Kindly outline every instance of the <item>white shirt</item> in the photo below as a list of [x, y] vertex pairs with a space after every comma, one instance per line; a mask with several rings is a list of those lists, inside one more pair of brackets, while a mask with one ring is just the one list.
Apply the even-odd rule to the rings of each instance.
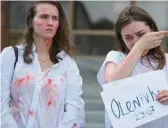
[[57, 55], [62, 58], [59, 62], [52, 67], [42, 72], [38, 60], [38, 55], [36, 51], [35, 45], [33, 45], [33, 49], [34, 59], [32, 63], [28, 64], [24, 62], [23, 57], [23, 46], [19, 44], [18, 49], [18, 61], [16, 65], [14, 73], [13, 74], [15, 57], [14, 51], [12, 47], [8, 47], [3, 50], [0, 56], [1, 64], [1, 114], [2, 128], [83, 128], [85, 120], [84, 109], [84, 102], [81, 97], [82, 91], [82, 79], [79, 72], [78, 68], [74, 60], [63, 51]]
[[[118, 65], [126, 58], [126, 54], [121, 53], [123, 52], [114, 51], [110, 51], [107, 55], [105, 60], [99, 71], [97, 75], [97, 79], [100, 85], [103, 86], [105, 83], [105, 78], [104, 80], [105, 74], [105, 66], [107, 62], [112, 62]], [[132, 76], [142, 73], [149, 72], [153, 70], [153, 68], [149, 64], [146, 59], [143, 59], [143, 63], [142, 65], [141, 60], [137, 60], [139, 61], [137, 62], [132, 74]], [[165, 117], [164, 117], [150, 123], [144, 125], [140, 127], [137, 128], [168, 128], [168, 116], [167, 116]], [[112, 126], [109, 118], [106, 111], [105, 112], [105, 128], [111, 128], [111, 126]], [[168, 54], [166, 54], [166, 64], [163, 69], [165, 71], [167, 75], [166, 76], [168, 82]], [[153, 66], [157, 66], [155, 64], [151, 62]]]

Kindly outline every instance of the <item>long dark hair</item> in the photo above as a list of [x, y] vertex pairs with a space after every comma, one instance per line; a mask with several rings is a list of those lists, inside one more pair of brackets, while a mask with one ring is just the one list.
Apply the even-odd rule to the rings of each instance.
[[26, 27], [27, 25], [25, 36], [25, 40], [24, 42], [25, 44], [23, 57], [25, 62], [27, 63], [31, 63], [33, 60], [32, 45], [33, 47], [33, 31], [34, 31], [32, 27], [31, 28], [32, 21], [34, 17], [36, 14], [36, 6], [41, 3], [45, 3], [54, 5], [58, 10], [59, 12], [59, 26], [56, 33], [53, 38], [52, 41], [53, 42], [50, 48], [49, 47], [49, 52], [50, 58], [53, 63], [57, 63], [60, 58], [57, 56], [56, 56], [59, 52], [63, 50], [68, 54], [71, 49], [71, 43], [70, 45], [69, 35], [68, 24], [66, 18], [65, 13], [61, 5], [58, 1], [36, 1], [31, 3], [29, 8], [27, 12], [26, 19]]
[[[148, 25], [152, 31], [158, 31], [158, 28], [155, 22], [151, 16], [144, 10], [139, 7], [135, 6], [132, 6], [125, 8], [120, 14], [118, 19], [116, 23], [115, 30], [116, 36], [118, 39], [120, 45], [120, 49], [122, 53], [128, 54], [129, 52], [129, 50], [125, 44], [122, 38], [121, 33], [122, 28], [127, 25], [134, 21], [142, 21]], [[155, 48], [149, 50], [146, 56], [147, 56], [147, 59], [150, 65], [154, 68], [149, 60], [150, 58], [157, 61], [158, 63], [158, 67], [155, 69], [162, 69], [164, 66], [166, 62], [165, 54], [164, 53], [161, 48], [161, 46], [159, 46]]]

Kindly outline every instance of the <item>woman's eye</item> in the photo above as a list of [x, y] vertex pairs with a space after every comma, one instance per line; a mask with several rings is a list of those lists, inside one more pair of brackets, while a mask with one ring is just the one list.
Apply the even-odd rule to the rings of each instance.
[[138, 35], [139, 38], [143, 36], [145, 33], [143, 33], [141, 34]]
[[133, 37], [130, 37], [126, 38], [126, 40], [131, 40], [132, 38]]
[[58, 17], [53, 17], [54, 20], [58, 20]]
[[46, 19], [49, 17], [46, 15], [43, 15], [39, 17]]

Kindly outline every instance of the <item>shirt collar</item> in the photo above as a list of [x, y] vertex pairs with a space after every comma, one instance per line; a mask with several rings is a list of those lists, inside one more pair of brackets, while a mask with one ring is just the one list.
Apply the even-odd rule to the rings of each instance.
[[[56, 55], [56, 56], [63, 59], [66, 55], [66, 52], [63, 50]], [[36, 47], [34, 43], [33, 42], [32, 49], [33, 53], [36, 52]], [[59, 61], [60, 61], [60, 60], [59, 59]]]
[[[66, 55], [66, 52], [63, 50], [59, 52], [56, 56], [63, 59]], [[17, 46], [19, 49], [24, 50], [25, 45], [21, 44]], [[36, 52], [36, 47], [34, 43], [32, 45], [32, 51], [33, 53]], [[60, 61], [60, 60], [59, 59], [59, 61]]]
[[34, 43], [33, 43], [32, 47], [32, 51], [33, 53], [36, 52], [36, 47]]

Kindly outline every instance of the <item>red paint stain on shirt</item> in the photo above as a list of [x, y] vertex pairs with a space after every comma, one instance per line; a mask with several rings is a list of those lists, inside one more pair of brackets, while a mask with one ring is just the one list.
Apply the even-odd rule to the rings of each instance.
[[30, 74], [26, 72], [26, 77], [25, 77], [27, 85], [29, 85], [29, 82], [32, 81], [34, 76], [33, 76]]
[[24, 82], [25, 78], [23, 76], [22, 78], [18, 78], [15, 83], [16, 86], [18, 87]]
[[47, 87], [51, 85], [53, 80], [52, 79], [48, 79], [44, 87]]
[[49, 100], [47, 105], [50, 106], [53, 104], [53, 101], [50, 100], [50, 102]]
[[33, 116], [34, 114], [34, 113], [31, 109], [29, 112], [29, 116]]
[[47, 83], [49, 86], [52, 82], [52, 79], [48, 79]]
[[75, 123], [74, 123], [72, 128], [76, 128], [77, 124]]
[[32, 77], [29, 73], [26, 73], [26, 80], [29, 81], [33, 79], [33, 75]]
[[64, 78], [67, 78], [69, 76], [66, 74], [64, 74]]
[[48, 74], [50, 71], [50, 70], [47, 72], [46, 73], [39, 81], [39, 82], [43, 80]]

